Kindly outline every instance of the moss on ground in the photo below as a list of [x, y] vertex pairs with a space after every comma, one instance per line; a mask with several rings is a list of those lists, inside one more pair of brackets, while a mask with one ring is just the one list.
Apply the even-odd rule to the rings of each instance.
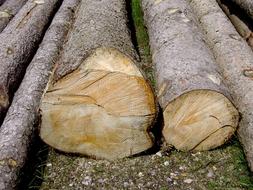
[[149, 38], [147, 33], [146, 30], [143, 19], [143, 13], [141, 9], [140, 1], [138, 0], [132, 0], [130, 4], [131, 6], [130, 5], [132, 12], [131, 10], [131, 15], [133, 19], [133, 22], [136, 33], [135, 35], [136, 35], [138, 50], [142, 52], [141, 55], [144, 59], [148, 58], [149, 61], [151, 61], [150, 57]]
[[[47, 160], [42, 160], [33, 166], [32, 176], [28, 185], [25, 189], [57, 190], [100, 189], [133, 189], [184, 190], [210, 190], [241, 190], [245, 189], [253, 190], [253, 183], [251, 173], [249, 172], [242, 148], [235, 137], [229, 143], [220, 148], [210, 151], [198, 153], [189, 153], [179, 152], [175, 150], [168, 152], [152, 154], [144, 154], [134, 157], [112, 162], [100, 160], [95, 160], [73, 155], [64, 154], [49, 148], [49, 152]], [[140, 0], [132, 0], [131, 3], [132, 12], [131, 13], [136, 32], [137, 47], [140, 54], [142, 67], [154, 87], [155, 82], [153, 70], [151, 62], [150, 50], [148, 44], [148, 36], [143, 22], [143, 18], [140, 6]], [[45, 157], [44, 152], [47, 152], [48, 147], [42, 146], [41, 150], [37, 153], [36, 157]]]
[[253, 189], [252, 180], [245, 161], [242, 150], [237, 140], [235, 139], [221, 148], [207, 152], [195, 153], [185, 153], [174, 150], [165, 154], [158, 153], [151, 155], [140, 155], [137, 157], [128, 158], [112, 162], [101, 160], [96, 160], [70, 155], [60, 153], [51, 149], [47, 162], [46, 171], [44, 175], [44, 181], [40, 190], [59, 189], [65, 190], [84, 189], [165, 189], [181, 190], [192, 189], [203, 189], [232, 190]]

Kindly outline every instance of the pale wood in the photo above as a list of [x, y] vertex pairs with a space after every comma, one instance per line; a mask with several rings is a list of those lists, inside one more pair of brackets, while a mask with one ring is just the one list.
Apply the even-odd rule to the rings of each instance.
[[231, 102], [221, 94], [217, 93], [213, 91], [205, 90], [196, 90], [182, 95], [173, 101], [168, 105], [164, 111], [164, 117], [169, 121], [163, 131], [163, 134], [166, 139], [166, 142], [174, 145], [177, 149], [187, 151], [202, 151], [212, 149], [217, 147], [223, 144], [233, 135], [236, 130], [238, 123], [238, 118], [239, 116], [237, 111]]
[[239, 124], [238, 133], [239, 139], [243, 146], [245, 154], [251, 170], [253, 171], [253, 116], [253, 77], [253, 55], [252, 50], [239, 34], [219, 6], [215, 0], [189, 0], [191, 7], [198, 19], [201, 27], [204, 31], [207, 43], [212, 50], [219, 65], [222, 69], [221, 71], [232, 93], [233, 101], [241, 114], [241, 119]]
[[[220, 73], [220, 69], [217, 65], [211, 52], [206, 45], [202, 34], [192, 13], [189, 5], [186, 0], [173, 0], [167, 1], [143, 0], [142, 4], [149, 35], [153, 61], [155, 65], [156, 78], [158, 93], [158, 100], [163, 110], [164, 122], [163, 135], [167, 143], [176, 147], [177, 149], [185, 151], [198, 150], [208, 150], [219, 146], [229, 139], [236, 129], [239, 117], [238, 113], [231, 102], [231, 98], [228, 90]], [[231, 128], [224, 129], [230, 132], [218, 132], [214, 134], [218, 136], [210, 135], [215, 131], [224, 125], [231, 125]], [[222, 124], [216, 121], [222, 119]], [[208, 134], [212, 137], [207, 138]]]
[[149, 128], [153, 123], [153, 119], [156, 112], [154, 98], [151, 89], [132, 60], [117, 50], [104, 48], [97, 50], [74, 71], [48, 87], [47, 92], [44, 97], [41, 105], [42, 121], [40, 135], [43, 140], [48, 144], [62, 151], [87, 155], [98, 158], [105, 158], [111, 160], [124, 157], [135, 154], [152, 147], [153, 143], [148, 133]]

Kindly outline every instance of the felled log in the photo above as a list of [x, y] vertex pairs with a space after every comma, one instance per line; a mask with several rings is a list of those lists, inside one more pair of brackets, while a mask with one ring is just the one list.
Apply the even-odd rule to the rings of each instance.
[[217, 67], [214, 59], [210, 51], [206, 46], [199, 28], [198, 28], [186, 1], [171, 0], [167, 1], [143, 0], [142, 3], [146, 22], [150, 38], [150, 45], [153, 56], [152, 56], [156, 69], [159, 102], [163, 110], [164, 122], [163, 135], [167, 143], [176, 147], [176, 149], [187, 151], [200, 151], [215, 148], [221, 145], [234, 134], [238, 123], [238, 113], [236, 109], [230, 101], [230, 96]]
[[63, 43], [74, 17], [74, 11], [81, 0], [65, 0], [52, 22], [42, 41], [41, 45], [32, 61], [27, 69], [25, 76], [19, 88], [15, 94], [13, 101], [8, 111], [3, 124], [0, 129], [0, 189], [8, 190], [15, 188], [19, 179], [19, 174], [27, 159], [27, 155], [35, 128], [34, 124], [37, 123], [39, 114], [39, 106], [42, 95], [48, 81], [55, 62], [56, 62]]
[[22, 8], [14, 18], [11, 22], [0, 35], [0, 118], [4, 115], [9, 105], [9, 101], [21, 80], [22, 77], [29, 62], [32, 58], [41, 39], [46, 27], [58, 4], [57, 5], [58, 0], [47, 0], [39, 1], [29, 0]]
[[253, 116], [253, 79], [253, 54], [251, 49], [237, 32], [231, 23], [222, 11], [215, 0], [191, 0], [191, 6], [199, 20], [202, 27], [206, 35], [207, 42], [214, 54], [218, 63], [222, 69], [222, 73], [232, 93], [233, 99], [236, 106], [241, 114], [242, 118], [239, 124], [238, 134], [246, 155], [251, 170], [253, 171]]
[[231, 12], [227, 6], [219, 0], [217, 0], [217, 1], [222, 9], [229, 18], [232, 23], [235, 27], [239, 34], [247, 41], [249, 45], [253, 48], [253, 33], [246, 23], [236, 15], [232, 13]]
[[153, 94], [151, 88], [144, 78], [134, 61], [135, 53], [127, 26], [127, 17], [125, 7], [125, 2], [122, 0], [107, 0], [101, 1], [87, 0], [82, 2], [73, 29], [65, 46], [58, 66], [50, 83], [42, 101], [41, 108], [42, 120], [40, 134], [41, 138], [48, 144], [56, 149], [70, 153], [78, 153], [93, 157], [112, 160], [133, 155], [152, 147], [153, 143], [149, 131], [155, 119], [156, 113], [156, 108]]
[[239, 6], [244, 10], [245, 10], [245, 11], [253, 20], [253, 1], [251, 0], [230, 0], [235, 3]]
[[28, 0], [7, 0], [0, 8], [0, 32], [4, 29], [9, 22], [16, 14], [26, 2]]

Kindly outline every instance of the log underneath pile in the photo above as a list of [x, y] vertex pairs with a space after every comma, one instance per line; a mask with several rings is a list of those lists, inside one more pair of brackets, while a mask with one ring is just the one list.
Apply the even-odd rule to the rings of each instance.
[[253, 1], [251, 0], [230, 0], [235, 3], [239, 6], [244, 10], [245, 10], [245, 11], [253, 20]]
[[151, 88], [142, 75], [134, 60], [136, 54], [133, 47], [127, 25], [127, 21], [126, 6], [124, 0], [105, 0], [101, 1], [87, 0], [81, 3], [73, 29], [65, 46], [61, 58], [58, 62], [58, 66], [50, 83], [42, 101], [41, 108], [42, 119], [40, 135], [45, 142], [53, 147], [66, 152], [79, 153], [98, 158], [102, 158], [111, 160], [133, 155], [152, 147], [153, 143], [149, 130], [153, 124], [156, 116], [156, 108], [153, 94]]
[[217, 0], [218, 3], [225, 13], [229, 18], [233, 24], [240, 35], [248, 42], [249, 46], [251, 46], [253, 49], [253, 33], [246, 23], [236, 15], [232, 13], [229, 9], [229, 7], [220, 0]]
[[189, 0], [191, 6], [199, 20], [202, 27], [206, 35], [207, 42], [211, 49], [212, 49], [216, 59], [222, 69], [222, 73], [232, 92], [233, 99], [237, 108], [239, 108], [242, 118], [239, 124], [238, 135], [243, 147], [251, 170], [253, 171], [253, 106], [253, 54], [251, 49], [248, 45], [237, 32], [234, 27], [223, 12], [215, 0]]
[[21, 8], [27, 1], [28, 0], [7, 0], [0, 8], [0, 32], [2, 32], [2, 31], [13, 17], [14, 17]]
[[201, 31], [197, 26], [188, 3], [184, 0], [157, 1], [153, 0], [143, 0], [142, 3], [146, 22], [150, 38], [150, 44], [153, 56], [152, 56], [156, 69], [159, 103], [163, 109], [164, 123], [163, 135], [167, 143], [176, 147], [177, 149], [185, 151], [199, 151], [211, 149], [221, 145], [230, 138], [237, 128], [239, 116], [237, 111], [234, 106], [230, 101], [230, 96], [226, 87], [219, 73], [219, 69], [216, 64], [211, 52], [205, 45]]
[[39, 112], [39, 106], [42, 95], [47, 83], [55, 62], [56, 62], [65, 38], [73, 20], [75, 10], [81, 0], [65, 0], [52, 22], [35, 56], [27, 69], [26, 74], [19, 88], [15, 94], [13, 101], [8, 111], [3, 124], [0, 129], [0, 188], [5, 190], [14, 189], [19, 179], [19, 174], [27, 159], [27, 155], [35, 128], [34, 124], [37, 123]]
[[3, 116], [9, 106], [9, 102], [13, 95], [13, 91], [15, 91], [20, 82], [25, 70], [34, 54], [37, 47], [41, 39], [46, 27], [58, 4], [57, 5], [58, 0], [49, 0], [39, 1], [29, 0], [22, 8], [14, 18], [11, 22], [0, 35], [0, 118]]

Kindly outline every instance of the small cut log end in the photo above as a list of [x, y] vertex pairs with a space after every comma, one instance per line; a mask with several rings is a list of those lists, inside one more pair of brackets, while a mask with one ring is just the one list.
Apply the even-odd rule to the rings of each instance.
[[201, 151], [213, 149], [223, 144], [233, 135], [237, 127], [239, 118], [239, 113], [230, 100], [223, 95], [217, 92], [209, 90], [194, 90], [180, 96], [168, 104], [164, 112], [164, 119], [165, 125], [163, 130], [163, 134], [167, 143], [172, 145], [179, 150], [186, 151]]

